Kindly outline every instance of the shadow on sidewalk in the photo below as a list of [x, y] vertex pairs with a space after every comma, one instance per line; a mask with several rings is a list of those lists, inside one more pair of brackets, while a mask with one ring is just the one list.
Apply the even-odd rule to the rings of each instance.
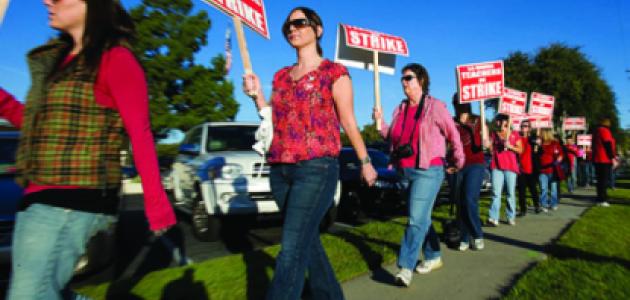
[[491, 233], [487, 232], [483, 232], [484, 239], [486, 239], [505, 244], [517, 247], [539, 252], [546, 252], [548, 249], [548, 245], [540, 245], [511, 238]]
[[[372, 273], [371, 279], [377, 282], [394, 285], [395, 281], [394, 275], [384, 269], [382, 265], [384, 262], [383, 256], [385, 247], [389, 248], [396, 254], [400, 246], [398, 244], [376, 239], [370, 238], [347, 231], [334, 233], [332, 235], [340, 238], [356, 247], [361, 254], [369, 269]], [[379, 252], [374, 250], [368, 243], [371, 243], [383, 247], [383, 251]]]

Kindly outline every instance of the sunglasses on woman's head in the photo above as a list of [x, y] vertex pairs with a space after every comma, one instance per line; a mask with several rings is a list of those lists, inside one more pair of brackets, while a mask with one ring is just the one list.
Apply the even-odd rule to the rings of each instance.
[[417, 77], [414, 76], [412, 75], [406, 75], [401, 77], [401, 81], [405, 81], [408, 82]]
[[295, 19], [286, 21], [283, 25], [282, 31], [286, 36], [290, 31], [290, 26], [292, 26], [297, 29], [301, 29], [304, 28], [308, 26], [316, 25], [314, 21], [304, 18], [298, 18], [300, 19]]

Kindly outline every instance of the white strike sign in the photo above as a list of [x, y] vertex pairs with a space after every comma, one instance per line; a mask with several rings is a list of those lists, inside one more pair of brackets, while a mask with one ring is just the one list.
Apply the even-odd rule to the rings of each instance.
[[588, 134], [580, 134], [578, 135], [577, 136], [577, 142], [576, 144], [580, 146], [591, 146], [592, 142], [592, 135]]
[[270, 37], [267, 22], [266, 14], [263, 0], [202, 0], [205, 2], [219, 9], [230, 16], [235, 16], [242, 20], [242, 22], [269, 40]]
[[527, 93], [513, 89], [505, 87], [503, 90], [503, 94], [500, 101], [499, 106], [498, 112], [504, 114], [512, 116], [517, 115], [522, 115], [526, 113]]
[[529, 107], [529, 114], [534, 115], [553, 116], [554, 105], [555, 103], [555, 98], [552, 96], [534, 92], [531, 95], [531, 99]]
[[350, 47], [358, 48], [366, 50], [392, 54], [407, 56], [409, 55], [407, 44], [403, 38], [378, 32], [353, 26], [341, 24], [344, 30], [346, 45]]
[[552, 117], [550, 116], [534, 115], [530, 115], [529, 118], [531, 123], [531, 127], [534, 128], [552, 128], [553, 126]]
[[577, 131], [582, 130], [586, 130], [586, 118], [584, 117], [568, 117], [563, 120], [563, 130], [575, 130]]
[[460, 98], [460, 103], [466, 103], [493, 98], [498, 98], [502, 96], [504, 84], [504, 72], [503, 61], [488, 62], [462, 65], [457, 66], [458, 89]]

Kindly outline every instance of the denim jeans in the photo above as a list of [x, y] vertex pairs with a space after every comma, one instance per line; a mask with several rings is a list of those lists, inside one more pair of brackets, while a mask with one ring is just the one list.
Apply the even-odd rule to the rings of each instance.
[[573, 164], [572, 164], [569, 176], [567, 178], [567, 188], [569, 192], [573, 192], [577, 184], [577, 159], [574, 159]]
[[23, 211], [17, 213], [12, 246], [12, 273], [7, 299], [12, 300], [37, 299], [56, 299], [81, 298], [81, 296], [67, 294], [63, 290], [72, 277], [76, 263], [83, 253], [90, 238], [99, 231], [107, 228], [114, 220], [114, 216], [77, 211], [43, 204], [33, 204]]
[[517, 174], [514, 172], [505, 170], [493, 169], [491, 174], [492, 188], [492, 201], [489, 213], [489, 218], [498, 221], [500, 216], [501, 203], [502, 193], [504, 182], [506, 183], [507, 200], [506, 211], [507, 220], [513, 220], [515, 216], [516, 205], [515, 200], [515, 193]]
[[326, 157], [299, 162], [294, 164], [276, 164], [271, 166], [270, 177], [270, 185], [276, 201], [284, 216], [284, 220], [280, 252], [276, 258], [276, 265], [273, 278], [266, 299], [278, 300], [283, 299], [291, 300], [300, 298], [305, 280], [305, 276], [308, 270], [310, 289], [313, 299], [344, 299], [341, 287], [336, 278], [320, 240], [319, 233], [319, 225], [332, 204], [339, 175], [339, 166], [336, 158]]
[[457, 173], [457, 176], [460, 176], [461, 187], [461, 191], [458, 198], [460, 202], [459, 209], [461, 237], [461, 241], [466, 243], [470, 241], [470, 236], [474, 239], [483, 238], [482, 224], [479, 215], [479, 199], [481, 186], [485, 169], [485, 165], [481, 164], [474, 164], [467, 166]]
[[[558, 204], [558, 181], [553, 178], [553, 174], [548, 174], [540, 173], [539, 178], [541, 189], [541, 196], [540, 194], [541, 205], [546, 208], [552, 207], [556, 207]], [[551, 194], [551, 201], [549, 201], [548, 190]]]
[[428, 169], [403, 168], [402, 183], [407, 187], [408, 195], [409, 221], [401, 242], [401, 247], [398, 259], [398, 266], [407, 269], [414, 269], [418, 260], [420, 248], [422, 245], [425, 260], [435, 259], [441, 256], [438, 237], [432, 226], [431, 217], [434, 203], [444, 177], [444, 168], [441, 166], [435, 166]]

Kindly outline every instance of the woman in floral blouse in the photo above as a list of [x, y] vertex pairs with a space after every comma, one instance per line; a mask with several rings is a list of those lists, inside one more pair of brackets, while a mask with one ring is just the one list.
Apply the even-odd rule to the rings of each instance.
[[267, 158], [271, 165], [270, 184], [277, 203], [285, 215], [280, 253], [277, 257], [274, 277], [267, 295], [267, 299], [300, 299], [306, 272], [309, 274], [310, 290], [314, 299], [343, 299], [343, 294], [319, 238], [319, 224], [332, 204], [339, 175], [338, 158], [341, 147], [339, 125], [343, 127], [356, 151], [361, 163], [361, 175], [370, 186], [376, 181], [376, 173], [370, 161], [366, 148], [358, 130], [353, 111], [353, 98], [351, 80], [345, 67], [323, 58], [319, 42], [323, 33], [322, 20], [312, 9], [299, 7], [291, 11], [282, 28], [285, 39], [296, 51], [298, 63], [281, 69], [274, 75], [271, 99], [269, 105], [265, 100], [259, 79], [255, 74], [244, 75], [244, 92], [253, 97], [259, 111], [271, 104], [272, 109], [273, 137]]

